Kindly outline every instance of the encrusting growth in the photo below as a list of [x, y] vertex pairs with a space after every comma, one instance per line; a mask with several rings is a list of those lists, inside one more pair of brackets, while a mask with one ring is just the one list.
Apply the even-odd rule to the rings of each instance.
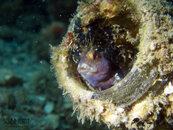
[[72, 101], [74, 105], [74, 110], [79, 113], [78, 119], [84, 122], [88, 117], [91, 121], [95, 119], [97, 122], [104, 123], [109, 127], [120, 127], [120, 124], [124, 124], [125, 127], [129, 129], [153, 129], [160, 120], [164, 120], [170, 124], [173, 120], [172, 118], [173, 112], [173, 102], [172, 98], [173, 92], [173, 39], [173, 25], [172, 14], [173, 6], [164, 0], [92, 0], [88, 1], [81, 1], [73, 18], [69, 26], [68, 31], [59, 47], [52, 47], [52, 62], [59, 85], [65, 91]]

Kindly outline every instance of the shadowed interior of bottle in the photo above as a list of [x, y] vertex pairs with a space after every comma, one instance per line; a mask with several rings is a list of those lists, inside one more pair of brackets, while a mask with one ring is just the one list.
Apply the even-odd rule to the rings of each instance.
[[77, 18], [76, 18], [75, 22], [74, 31], [75, 38], [74, 45], [69, 51], [69, 55], [70, 65], [71, 63], [69, 70], [74, 77], [76, 77], [80, 78], [82, 82], [86, 84], [86, 86], [91, 86], [88, 88], [92, 89], [92, 86], [90, 82], [89, 82], [78, 72], [77, 67], [81, 59], [82, 55], [86, 55], [89, 51], [93, 50], [98, 53], [101, 53], [106, 60], [110, 63], [110, 67], [111, 71], [115, 77], [115, 80], [117, 80], [117, 82], [121, 81], [130, 71], [136, 58], [136, 56], [138, 52], [139, 36], [139, 23], [136, 19], [130, 18], [129, 14], [124, 11], [122, 14], [117, 16], [117, 17], [110, 19], [98, 19], [92, 22], [88, 25], [83, 27], [81, 24], [81, 19]]

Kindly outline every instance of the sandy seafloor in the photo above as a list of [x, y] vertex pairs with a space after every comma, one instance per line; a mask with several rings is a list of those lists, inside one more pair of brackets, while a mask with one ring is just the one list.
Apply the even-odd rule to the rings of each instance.
[[12, 130], [43, 129], [73, 130], [72, 129], [78, 130], [97, 129], [104, 129], [104, 126], [101, 126], [96, 123], [92, 123], [92, 126], [88, 120], [83, 126], [77, 119], [76, 114], [72, 115], [73, 110], [72, 105], [68, 98], [64, 98], [62, 94], [62, 90], [58, 88], [57, 82], [55, 78], [54, 73], [51, 69], [50, 58], [50, 45], [56, 46], [60, 43], [69, 23], [70, 19], [75, 11], [77, 4], [76, 0], [35, 0], [1, 0], [0, 3], [0, 129], [5, 130], [6, 129]]

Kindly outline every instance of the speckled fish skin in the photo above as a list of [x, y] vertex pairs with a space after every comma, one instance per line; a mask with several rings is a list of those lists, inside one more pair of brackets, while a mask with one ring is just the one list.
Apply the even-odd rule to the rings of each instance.
[[103, 55], [95, 52], [92, 54], [90, 54], [94, 52], [89, 52], [89, 53], [81, 55], [80, 61], [77, 69], [78, 71], [84, 79], [88, 81], [94, 88], [97, 88], [103, 90], [108, 88], [114, 85], [115, 77], [112, 75], [111, 70], [112, 72], [109, 61], [106, 59], [105, 59]]

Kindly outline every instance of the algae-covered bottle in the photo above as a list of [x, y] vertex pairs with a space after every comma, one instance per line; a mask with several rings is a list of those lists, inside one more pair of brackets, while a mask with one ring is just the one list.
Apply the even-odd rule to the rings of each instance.
[[63, 88], [71, 99], [74, 105], [74, 110], [79, 113], [79, 120], [85, 121], [86, 118], [104, 123], [109, 127], [119, 127], [122, 123], [129, 129], [137, 129], [141, 128], [146, 129], [153, 129], [156, 125], [156, 120], [162, 115], [165, 121], [171, 124], [172, 120], [173, 102], [172, 98], [173, 94], [173, 17], [173, 7], [170, 2], [163, 0], [96, 0], [88, 1], [87, 0], [78, 2], [78, 7], [76, 13], [71, 21], [67, 32], [63, 39], [62, 43], [56, 47], [52, 47], [52, 62], [60, 88]]

